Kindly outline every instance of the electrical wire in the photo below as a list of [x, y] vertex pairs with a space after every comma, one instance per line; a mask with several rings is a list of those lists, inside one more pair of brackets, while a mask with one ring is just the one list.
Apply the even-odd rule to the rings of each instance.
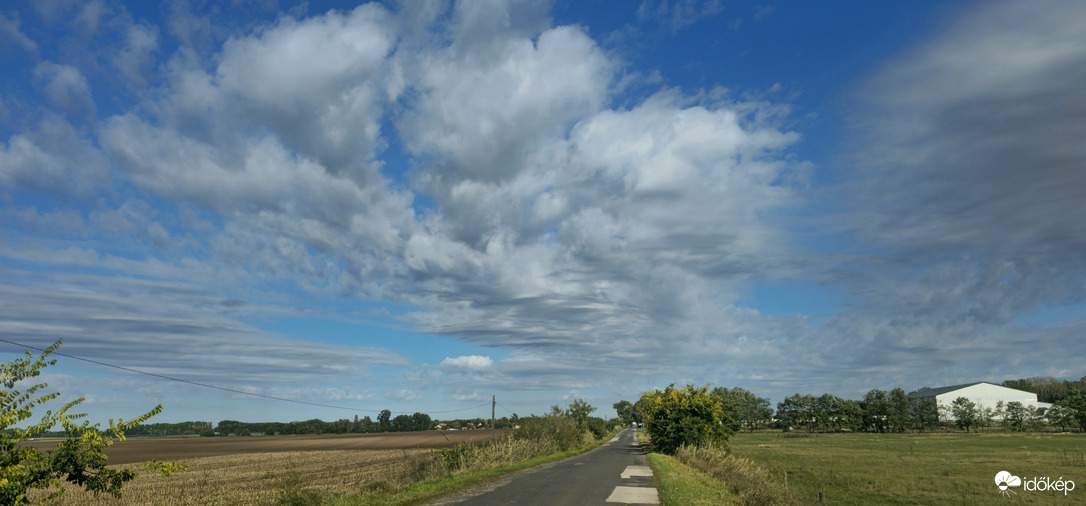
[[[76, 356], [57, 351], [53, 351], [50, 355], [56, 355], [107, 367], [113, 368], [133, 373], [145, 375], [167, 380], [233, 393], [271, 400], [279, 401], [325, 408], [351, 411], [356, 412], [367, 412], [380, 413], [381, 410], [362, 408], [345, 407], [286, 398], [250, 392], [193, 381], [139, 370]], [[439, 414], [452, 413], [480, 409], [488, 404], [455, 410], [432, 411], [427, 414]], [[35, 347], [0, 338], [0, 342], [11, 344], [20, 347], [43, 352], [44, 348]], [[395, 414], [408, 414], [413, 412], [389, 411]]]

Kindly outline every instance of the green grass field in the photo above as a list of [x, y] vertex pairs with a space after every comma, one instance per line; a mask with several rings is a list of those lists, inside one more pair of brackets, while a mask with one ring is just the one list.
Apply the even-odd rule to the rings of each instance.
[[[800, 497], [816, 503], [821, 491], [827, 504], [1086, 504], [1086, 434], [979, 434], [949, 433], [917, 434], [817, 434], [766, 432], [751, 434], [737, 434], [730, 441], [733, 455], [751, 459]], [[1060, 492], [1031, 492], [1015, 487], [1009, 499], [1002, 497], [994, 481], [996, 473], [1006, 470], [1026, 481], [1038, 476], [1075, 481], [1075, 489], [1065, 496]]]

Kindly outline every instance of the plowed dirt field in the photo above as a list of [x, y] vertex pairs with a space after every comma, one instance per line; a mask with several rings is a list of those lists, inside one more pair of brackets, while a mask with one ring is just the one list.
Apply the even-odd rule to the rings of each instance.
[[[295, 452], [329, 450], [363, 450], [426, 449], [450, 447], [456, 442], [479, 442], [487, 440], [491, 434], [488, 430], [473, 431], [450, 431], [443, 433], [439, 431], [369, 434], [317, 435], [170, 438], [152, 437], [131, 437], [122, 443], [116, 443], [105, 451], [111, 465], [143, 462], [151, 460], [170, 461], [193, 458], [258, 453]], [[56, 448], [57, 441], [40, 440], [24, 443], [42, 450]], [[498, 430], [498, 437], [504, 431]]]

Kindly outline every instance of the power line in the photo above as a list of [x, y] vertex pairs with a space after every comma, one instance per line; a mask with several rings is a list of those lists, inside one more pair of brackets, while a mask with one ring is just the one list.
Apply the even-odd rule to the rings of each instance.
[[[214, 389], [226, 392], [279, 401], [326, 408], [360, 412], [367, 412], [380, 413], [381, 410], [340, 406], [297, 400], [250, 392], [193, 381], [139, 370], [76, 356], [53, 350], [52, 354], [133, 373], [155, 377], [161, 379]], [[439, 414], [459, 412], [482, 408], [490, 405], [489, 404], [454, 410], [432, 411], [427, 414]], [[44, 352], [45, 349], [15, 342], [0, 338], [0, 342], [11, 344], [16, 346]], [[412, 412], [389, 411], [398, 414], [407, 414]]]

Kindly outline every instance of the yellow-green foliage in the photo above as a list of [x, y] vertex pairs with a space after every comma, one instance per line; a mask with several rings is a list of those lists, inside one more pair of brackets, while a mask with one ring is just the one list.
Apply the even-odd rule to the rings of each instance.
[[[107, 457], [102, 453], [103, 449], [113, 444], [113, 438], [123, 441], [125, 431], [159, 413], [162, 409], [161, 404], [145, 414], [127, 422], [109, 420], [109, 431], [101, 432], [98, 424], [91, 425], [87, 420], [77, 424], [86, 414], [68, 414], [69, 410], [85, 400], [80, 398], [65, 405], [57, 412], [47, 411], [38, 422], [24, 429], [15, 425], [32, 417], [35, 407], [58, 397], [60, 393], [37, 394], [48, 385], [44, 383], [35, 384], [24, 390], [15, 389], [16, 385], [23, 380], [39, 376], [44, 367], [55, 364], [55, 360], [46, 359], [61, 344], [60, 339], [46, 349], [36, 360], [29, 350], [24, 357], [5, 363], [0, 362], [0, 383], [4, 384], [0, 396], [0, 452], [0, 504], [31, 503], [26, 494], [33, 489], [52, 489], [46, 500], [58, 498], [65, 490], [61, 485], [62, 479], [94, 493], [105, 492], [119, 498], [122, 485], [137, 475], [132, 469], [106, 469]], [[66, 432], [68, 437], [59, 444], [56, 450], [45, 453], [18, 443], [60, 424]], [[165, 463], [155, 465], [165, 473], [179, 469], [176, 465]]]
[[650, 436], [653, 449], [659, 452], [673, 454], [681, 445], [695, 445], [708, 444], [724, 446], [727, 440], [734, 432], [730, 427], [734, 422], [724, 411], [721, 402], [715, 397], [709, 394], [709, 386], [697, 387], [689, 385], [677, 390], [673, 384], [663, 391], [644, 392], [638, 404], [644, 412], [647, 422], [646, 427]]

